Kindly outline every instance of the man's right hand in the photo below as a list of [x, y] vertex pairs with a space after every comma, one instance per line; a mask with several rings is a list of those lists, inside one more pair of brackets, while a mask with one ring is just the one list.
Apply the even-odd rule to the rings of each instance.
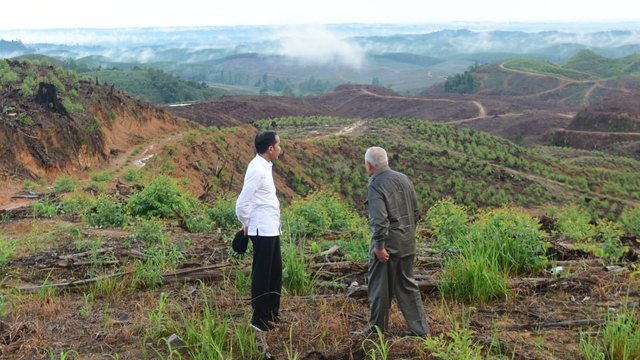
[[243, 225], [242, 231], [243, 229], [244, 236], [247, 237], [248, 235], [248, 227], [244, 226]]
[[388, 261], [390, 256], [386, 249], [376, 249], [378, 248], [374, 249], [374, 252], [379, 262], [384, 263], [385, 263]]

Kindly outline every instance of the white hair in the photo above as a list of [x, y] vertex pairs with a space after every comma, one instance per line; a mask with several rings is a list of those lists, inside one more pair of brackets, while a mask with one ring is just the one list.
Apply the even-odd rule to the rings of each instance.
[[386, 151], [383, 148], [374, 146], [367, 149], [365, 156], [365, 162], [369, 163], [376, 169], [386, 166], [388, 166], [388, 159]]

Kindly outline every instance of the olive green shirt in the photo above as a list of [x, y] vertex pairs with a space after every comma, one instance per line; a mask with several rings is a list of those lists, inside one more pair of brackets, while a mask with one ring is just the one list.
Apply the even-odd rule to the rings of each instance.
[[405, 174], [392, 170], [387, 167], [377, 171], [369, 179], [367, 200], [372, 245], [379, 249], [385, 249], [390, 253], [401, 257], [415, 254], [416, 240], [415, 236], [416, 224], [419, 214], [416, 194], [413, 184]]

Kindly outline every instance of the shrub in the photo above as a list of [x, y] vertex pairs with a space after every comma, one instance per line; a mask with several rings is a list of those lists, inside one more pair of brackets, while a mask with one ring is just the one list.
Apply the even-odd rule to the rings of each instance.
[[153, 218], [149, 219], [143, 218], [138, 218], [133, 228], [132, 234], [133, 238], [146, 244], [156, 244], [163, 243], [165, 239], [164, 231], [164, 224], [158, 219]]
[[8, 263], [10, 259], [15, 253], [15, 251], [16, 245], [14, 241], [7, 241], [0, 237], [0, 269], [4, 268]]
[[452, 244], [466, 233], [468, 218], [466, 209], [462, 206], [455, 204], [451, 198], [447, 197], [438, 201], [431, 207], [427, 213], [426, 218], [427, 227], [438, 239], [448, 244]]
[[467, 239], [471, 241], [470, 248], [466, 250], [471, 252], [486, 251], [490, 254], [488, 258], [495, 258], [500, 269], [510, 274], [519, 275], [528, 272], [536, 272], [546, 267], [547, 261], [545, 255], [545, 244], [541, 241], [545, 233], [539, 230], [539, 222], [523, 211], [508, 207], [506, 207], [479, 214], [478, 220], [471, 225]]
[[80, 215], [88, 211], [91, 207], [95, 206], [93, 197], [91, 197], [84, 193], [76, 193], [62, 200], [60, 207], [62, 211], [66, 214], [75, 215]]
[[334, 193], [322, 191], [314, 194], [306, 199], [295, 201], [288, 207], [283, 216], [283, 223], [293, 238], [298, 238], [307, 237], [314, 238], [323, 234], [327, 231], [343, 231], [354, 230], [355, 220], [358, 216], [344, 204]]
[[192, 212], [185, 217], [185, 224], [187, 232], [196, 233], [210, 232], [213, 228], [214, 224], [210, 217], [206, 214], [200, 211], [190, 211]]
[[622, 230], [639, 238], [640, 234], [640, 205], [633, 208], [625, 209], [622, 213], [619, 220], [622, 225]]
[[137, 183], [141, 181], [144, 177], [144, 170], [140, 169], [128, 169], [123, 176], [123, 180], [133, 183]]
[[101, 171], [103, 172], [98, 172], [91, 174], [91, 180], [95, 182], [107, 182], [112, 181], [114, 177], [114, 173], [111, 171]]
[[82, 104], [78, 103], [73, 103], [70, 97], [66, 97], [63, 97], [62, 104], [66, 110], [70, 113], [74, 113], [83, 112], [84, 108]]
[[337, 194], [329, 192], [320, 192], [313, 195], [312, 199], [315, 199], [326, 211], [329, 217], [330, 223], [330, 230], [337, 231], [344, 231], [353, 229], [353, 219], [358, 216], [346, 205], [344, 201], [341, 201]]
[[142, 190], [132, 195], [128, 200], [127, 205], [132, 215], [147, 217], [170, 218], [175, 217], [176, 211], [182, 214], [186, 214], [195, 200], [189, 196], [177, 185], [173, 179], [165, 175], [161, 175], [155, 179]]
[[557, 227], [560, 233], [569, 239], [575, 241], [588, 241], [592, 239], [596, 232], [595, 227], [590, 222], [590, 215], [576, 206], [570, 206], [558, 211], [557, 220]]
[[73, 178], [67, 177], [61, 177], [55, 180], [54, 184], [53, 189], [56, 194], [69, 193], [74, 191], [75, 189], [75, 181]]
[[24, 114], [25, 113], [19, 113], [16, 119], [18, 122], [20, 124], [24, 126], [31, 126], [35, 123], [32, 117], [32, 116]]
[[213, 221], [215, 225], [222, 230], [227, 230], [239, 228], [240, 224], [235, 213], [235, 199], [229, 198], [222, 198], [217, 200], [211, 205], [205, 211], [209, 218]]
[[102, 182], [95, 181], [91, 181], [88, 185], [84, 187], [84, 190], [87, 191], [94, 193], [102, 193], [106, 191], [106, 187], [104, 183]]
[[50, 218], [56, 215], [57, 211], [57, 207], [54, 203], [53, 204], [47, 196], [41, 200], [37, 202], [32, 205], [33, 213], [33, 217], [43, 217]]
[[454, 329], [445, 334], [441, 334], [436, 337], [428, 337], [424, 343], [426, 349], [431, 356], [436, 359], [459, 360], [482, 360], [482, 345], [477, 345], [474, 341], [474, 333], [465, 325], [461, 325], [454, 321]]
[[118, 202], [114, 199], [105, 195], [99, 195], [95, 201], [95, 207], [85, 213], [85, 219], [89, 224], [90, 226], [102, 228], [105, 227], [122, 227], [128, 222], [128, 216], [125, 211], [123, 205]]
[[610, 264], [617, 263], [624, 256], [625, 250], [622, 245], [620, 238], [623, 234], [619, 224], [608, 220], [600, 220], [597, 224], [597, 234], [600, 244], [600, 250], [598, 256], [604, 259], [605, 263]]
[[285, 228], [293, 238], [302, 238], [307, 237], [314, 238], [322, 234], [330, 228], [330, 218], [325, 208], [319, 202], [300, 200], [294, 202], [287, 210], [283, 217], [283, 221]]
[[507, 207], [486, 212], [478, 215], [478, 220], [469, 226], [466, 235], [455, 241], [454, 246], [459, 249], [460, 253], [446, 260], [444, 264], [440, 289], [442, 293], [461, 300], [484, 302], [504, 296], [507, 292], [507, 283], [509, 275], [519, 275], [526, 272], [537, 272], [546, 267], [545, 246], [541, 239], [544, 233], [539, 230], [539, 224], [527, 214], [520, 210]]
[[35, 191], [38, 187], [39, 186], [38, 184], [34, 182], [29, 180], [25, 180], [22, 185], [22, 190], [25, 191], [30, 191], [28, 192]]

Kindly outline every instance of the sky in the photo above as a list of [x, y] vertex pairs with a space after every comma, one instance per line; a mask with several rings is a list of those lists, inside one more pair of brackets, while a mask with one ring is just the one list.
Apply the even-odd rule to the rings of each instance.
[[410, 24], [464, 22], [512, 23], [517, 22], [595, 22], [640, 21], [640, 2], [629, 0], [609, 0], [605, 2], [596, 2], [585, 0], [538, 0], [525, 2], [516, 0], [453, 0], [436, 1], [420, 0], [221, 0], [214, 1], [190, 0], [146, 2], [131, 0], [96, 1], [92, 0], [12, 0], [3, 2], [0, 20], [0, 30], [13, 30], [67, 28], [103, 28], [207, 26], [254, 25], [286, 25], [364, 23]]

